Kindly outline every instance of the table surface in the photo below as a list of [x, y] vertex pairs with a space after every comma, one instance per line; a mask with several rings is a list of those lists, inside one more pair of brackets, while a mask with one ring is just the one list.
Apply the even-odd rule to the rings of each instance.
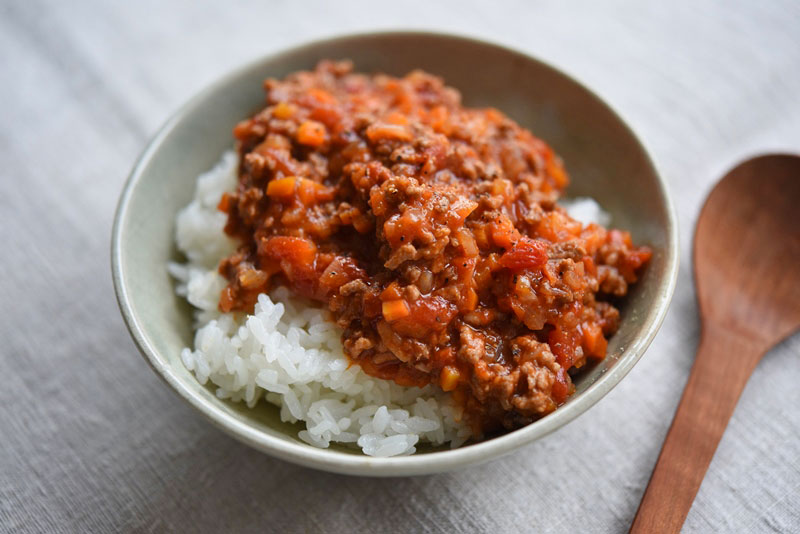
[[[368, 0], [349, 3], [212, 1], [44, 2], [0, 2], [0, 154], [0, 240], [4, 248], [0, 286], [0, 373], [6, 379], [0, 391], [0, 530], [12, 532], [224, 531], [621, 532], [627, 528], [636, 510], [687, 377], [700, 330], [691, 279], [690, 242], [698, 210], [715, 180], [741, 159], [760, 152], [800, 150], [800, 3], [788, 1], [674, 2], [543, 2], [417, 1], [401, 6]], [[254, 451], [215, 429], [167, 388], [138, 355], [118, 313], [110, 278], [109, 241], [114, 208], [125, 177], [148, 138], [183, 101], [228, 70], [266, 53], [319, 36], [395, 27], [438, 29], [484, 37], [540, 56], [593, 88], [621, 112], [647, 144], [667, 181], [679, 214], [682, 256], [678, 286], [668, 317], [650, 350], [629, 376], [591, 411], [559, 431], [499, 461], [443, 475], [387, 480], [342, 477], [292, 466]], [[685, 532], [800, 532], [800, 336], [793, 336], [763, 359], [745, 390], [687, 520]]]

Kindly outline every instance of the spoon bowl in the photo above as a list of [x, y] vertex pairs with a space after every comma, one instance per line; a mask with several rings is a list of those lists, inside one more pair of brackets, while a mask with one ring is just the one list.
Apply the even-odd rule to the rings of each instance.
[[748, 160], [730, 171], [711, 192], [698, 219], [694, 243], [695, 281], [702, 325], [701, 339], [694, 365], [656, 466], [631, 528], [631, 532], [679, 532], [741, 393], [756, 365], [769, 349], [800, 328], [800, 156], [770, 155]]
[[736, 329], [738, 333], [765, 345], [765, 349], [774, 345], [800, 327], [800, 186], [800, 157], [775, 155], [754, 158], [736, 167], [712, 191], [698, 220], [694, 244], [695, 277], [701, 316], [705, 328], [710, 322], [718, 327]]

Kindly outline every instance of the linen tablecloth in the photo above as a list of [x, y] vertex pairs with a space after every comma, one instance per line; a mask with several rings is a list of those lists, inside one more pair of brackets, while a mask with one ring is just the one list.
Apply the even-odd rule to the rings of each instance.
[[[800, 4], [791, 1], [545, 2], [418, 1], [414, 2], [262, 2], [232, 1], [44, 2], [2, 1], [0, 9], [0, 235], [2, 275], [0, 279], [0, 531], [13, 532], [317, 532], [622, 532], [629, 525], [647, 482], [692, 363], [699, 329], [691, 276], [690, 243], [698, 210], [715, 180], [741, 159], [764, 151], [800, 151]], [[428, 28], [483, 37], [539, 56], [596, 90], [629, 121], [651, 151], [668, 184], [679, 214], [682, 258], [677, 290], [664, 326], [643, 360], [604, 400], [568, 426], [499, 461], [443, 475], [388, 480], [342, 477], [297, 467], [256, 452], [212, 427], [165, 386], [138, 354], [118, 313], [110, 278], [109, 247], [111, 220], [124, 179], [147, 139], [182, 102], [221, 75], [248, 60], [316, 37], [385, 28]], [[800, 532], [800, 335], [773, 350], [761, 363], [746, 388], [686, 522], [685, 532]]]

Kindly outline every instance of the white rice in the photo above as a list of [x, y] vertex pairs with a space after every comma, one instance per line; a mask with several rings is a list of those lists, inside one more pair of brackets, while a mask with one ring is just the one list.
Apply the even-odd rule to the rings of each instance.
[[593, 199], [589, 197], [577, 197], [569, 199], [560, 199], [558, 203], [567, 210], [568, 214], [573, 218], [586, 225], [591, 223], [595, 223], [604, 226], [608, 226], [611, 222], [611, 216]]
[[[252, 408], [262, 399], [279, 407], [282, 421], [303, 424], [297, 437], [310, 445], [326, 448], [333, 442], [358, 447], [367, 455], [383, 457], [414, 454], [418, 442], [458, 447], [470, 437], [470, 429], [463, 418], [462, 410], [452, 402], [450, 396], [433, 387], [401, 387], [393, 382], [369, 377], [356, 365], [350, 366], [341, 346], [341, 331], [318, 305], [292, 297], [286, 288], [278, 288], [269, 295], [260, 294], [253, 315], [220, 313], [217, 308], [219, 296], [227, 281], [216, 272], [219, 261], [235, 249], [235, 243], [222, 231], [227, 217], [216, 209], [223, 192], [235, 190], [237, 157], [229, 150], [214, 168], [198, 177], [194, 200], [177, 215], [176, 243], [189, 261], [185, 264], [169, 264], [168, 270], [178, 281], [176, 291], [195, 307], [196, 331], [193, 350], [185, 347], [181, 354], [182, 361], [202, 385], [211, 382], [216, 388], [217, 397], [245, 403]], [[573, 201], [583, 213], [596, 217], [603, 212], [590, 198]]]

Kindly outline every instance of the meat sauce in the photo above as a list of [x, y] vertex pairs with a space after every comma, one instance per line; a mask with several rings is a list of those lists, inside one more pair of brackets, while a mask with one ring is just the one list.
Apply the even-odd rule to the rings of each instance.
[[221, 262], [219, 269], [229, 282], [220, 297], [219, 310], [252, 312], [257, 296], [277, 285], [287, 285], [295, 294], [325, 303], [340, 326], [345, 354], [368, 374], [406, 386], [434, 384], [453, 395], [463, 408], [476, 434], [524, 425], [556, 409], [574, 390], [569, 372], [606, 356], [607, 338], [618, 329], [619, 313], [609, 300], [624, 296], [652, 254], [648, 248], [633, 246], [629, 233], [574, 221], [556, 202], [569, 180], [561, 162], [548, 145], [495, 109], [462, 108], [459, 93], [433, 76], [417, 70], [402, 78], [354, 73], [348, 62], [321, 62], [314, 71], [293, 73], [284, 80], [266, 79], [267, 107], [234, 128], [240, 160], [237, 191], [223, 196], [218, 208], [228, 215], [225, 231], [241, 243], [237, 251]]

